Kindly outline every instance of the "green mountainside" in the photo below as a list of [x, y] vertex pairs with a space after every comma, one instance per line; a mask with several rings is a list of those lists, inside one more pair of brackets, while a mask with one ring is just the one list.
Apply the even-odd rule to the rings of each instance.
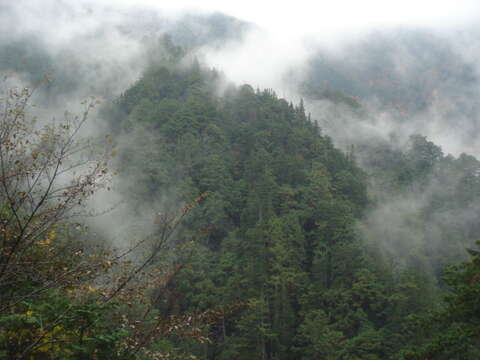
[[[136, 141], [123, 154], [121, 171], [138, 173], [141, 186], [132, 191], [137, 202], [176, 194], [180, 200], [207, 194], [189, 222], [189, 229], [208, 229], [197, 245], [199, 251], [188, 267], [179, 273], [175, 288], [179, 295], [174, 311], [197, 311], [239, 302], [245, 307], [210, 330], [211, 344], [205, 352], [209, 358], [250, 358], [293, 359], [300, 358], [376, 359], [397, 358], [406, 344], [417, 339], [406, 328], [414, 326], [407, 321], [409, 316], [421, 314], [440, 306], [441, 290], [438, 286], [443, 265], [465, 258], [464, 248], [475, 242], [478, 225], [471, 217], [452, 216], [471, 207], [476, 214], [480, 185], [478, 178], [479, 161], [465, 154], [457, 159], [443, 154], [440, 148], [420, 135], [412, 137], [407, 151], [394, 150], [386, 144], [367, 150], [374, 154], [368, 163], [369, 176], [355, 165], [355, 150], [345, 155], [334, 148], [331, 142], [306, 115], [302, 103], [295, 106], [277, 97], [272, 90], [254, 90], [248, 85], [227, 88], [219, 97], [220, 75], [195, 63], [189, 69], [177, 70], [164, 67], [151, 69], [119, 99], [118, 106], [125, 114], [123, 121], [112, 126], [134, 136], [149, 133], [143, 143]], [[419, 196], [433, 186], [440, 190], [412, 213], [398, 214], [398, 220], [412, 232], [403, 236], [421, 236], [413, 248], [411, 240], [396, 245], [401, 258], [376, 247], [379, 234], [369, 227], [368, 210], [382, 205], [385, 196]], [[370, 200], [367, 196], [367, 183], [377, 184]], [[368, 229], [360, 233], [356, 226], [359, 222]], [[140, 124], [143, 132], [135, 133]]]
[[[93, 161], [105, 144], [95, 144], [86, 158], [76, 158], [78, 149], [91, 148], [91, 140], [72, 148], [77, 122], [39, 127], [29, 120], [29, 91], [7, 92], [0, 125], [0, 359], [136, 359], [283, 360], [478, 359], [480, 355], [479, 331], [480, 257], [474, 247], [480, 227], [480, 161], [468, 154], [452, 157], [420, 133], [411, 136], [404, 147], [380, 138], [352, 143], [348, 151], [341, 151], [306, 110], [303, 100], [296, 104], [278, 97], [273, 89], [255, 89], [250, 85], [232, 85], [221, 72], [201, 63], [171, 39], [184, 38], [187, 47], [236, 34], [235, 28], [245, 26], [218, 14], [209, 20], [189, 20], [188, 24], [214, 23], [203, 39], [192, 41], [188, 29], [152, 43], [142, 76], [118, 96], [102, 105], [98, 113], [108, 131], [106, 157], [115, 156], [116, 189], [133, 211], [117, 222], [145, 224], [144, 209], [151, 209], [152, 233], [133, 234], [130, 244], [113, 249], [102, 236], [86, 230], [75, 210], [97, 191], [111, 186], [104, 179], [110, 172], [104, 159]], [[305, 93], [349, 109], [363, 119], [370, 115], [361, 100], [351, 96], [356, 85], [348, 73], [321, 71], [317, 67]], [[2, 45], [0, 67], [37, 76], [53, 58], [21, 41]], [[45, 91], [53, 98], [76, 86], [75, 76], [66, 71]], [[346, 88], [325, 89], [311, 85], [328, 73]], [[79, 161], [87, 176], [74, 172], [69, 183], [62, 176], [69, 175]], [[84, 119], [97, 104], [87, 102]], [[28, 57], [23, 68], [14, 58]], [[384, 100], [397, 98], [395, 88]], [[399, 99], [418, 96], [405, 92]]]

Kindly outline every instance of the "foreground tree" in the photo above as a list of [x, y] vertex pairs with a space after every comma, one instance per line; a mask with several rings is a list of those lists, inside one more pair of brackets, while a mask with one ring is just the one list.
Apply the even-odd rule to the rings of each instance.
[[84, 232], [78, 216], [87, 213], [83, 205], [98, 189], [110, 186], [107, 166], [112, 150], [108, 140], [101, 144], [79, 138], [79, 133], [96, 103], [95, 98], [85, 102], [85, 110], [79, 118], [66, 114], [64, 123], [50, 121], [43, 124], [29, 116], [32, 91], [27, 89], [12, 89], [7, 91], [1, 105], [0, 120], [0, 358], [16, 359], [119, 359], [179, 357], [184, 356], [169, 345], [170, 340], [179, 337], [194, 341], [207, 341], [202, 328], [224, 315], [211, 309], [200, 313], [161, 315], [156, 307], [165, 295], [165, 290], [182, 266], [181, 261], [171, 266], [169, 261], [158, 262], [166, 249], [188, 253], [188, 243], [175, 250], [171, 240], [183, 220], [202, 197], [174, 212], [167, 212], [157, 216], [155, 232], [139, 240], [121, 252], [112, 252], [96, 243]]
[[[43, 124], [28, 115], [29, 101], [33, 93], [30, 89], [11, 89], [6, 92], [0, 112], [0, 230], [1, 234], [0, 269], [0, 298], [3, 311], [45, 290], [54, 288], [63, 283], [75, 273], [82, 270], [82, 266], [64, 271], [51, 265], [61, 263], [64, 254], [45, 249], [57, 238], [57, 232], [61, 231], [59, 226], [78, 214], [80, 207], [98, 188], [106, 186], [108, 182], [107, 162], [108, 158], [108, 149], [99, 154], [99, 149], [87, 140], [81, 141], [77, 139], [78, 132], [87, 119], [90, 111], [95, 106], [94, 99], [85, 103], [85, 110], [81, 117], [72, 117], [67, 113], [63, 123], [50, 122]], [[24, 283], [30, 283], [35, 289], [23, 288]], [[50, 268], [45, 268], [45, 264], [48, 259]]]

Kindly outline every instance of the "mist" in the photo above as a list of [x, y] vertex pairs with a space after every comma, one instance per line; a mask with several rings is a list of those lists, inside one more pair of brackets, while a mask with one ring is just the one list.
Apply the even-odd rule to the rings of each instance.
[[[248, 24], [216, 13], [166, 9], [161, 10], [143, 6], [119, 6], [113, 3], [50, 1], [38, 3], [27, 0], [1, 5], [0, 20], [0, 45], [4, 50], [0, 56], [1, 71], [5, 78], [3, 87], [36, 88], [31, 101], [35, 104], [35, 115], [42, 124], [55, 119], [62, 121], [65, 112], [81, 115], [85, 108], [83, 100], [95, 98], [100, 104], [90, 111], [88, 122], [82, 127], [80, 135], [98, 142], [106, 141], [105, 136], [111, 135], [111, 125], [104, 115], [115, 99], [136, 82], [150, 64], [163, 61], [165, 54], [161, 40], [165, 34], [169, 34], [175, 43], [193, 49], [208, 41], [212, 49], [222, 45], [225, 38], [240, 39]], [[132, 173], [121, 172], [113, 177], [110, 191], [100, 189], [90, 202], [87, 211], [91, 216], [85, 218], [93, 233], [120, 248], [128, 248], [133, 242], [154, 232], [156, 227], [155, 218], [159, 212], [174, 211], [184, 204], [178, 198], [176, 189], [164, 189], [164, 196], [148, 201], [136, 199], [132, 191], [140, 180]], [[142, 152], [133, 140], [144, 139], [138, 143], [144, 143], [149, 131], [138, 128], [132, 136], [115, 136], [116, 151], [119, 155], [110, 159], [111, 172], [118, 170], [119, 159], [125, 151]], [[118, 118], [110, 121], [119, 121], [125, 114], [116, 114]], [[151, 139], [153, 150], [155, 140]]]
[[[478, 63], [480, 29], [474, 25], [479, 6], [475, 1], [454, 2], [392, 3], [373, 1], [359, 4], [343, 1], [316, 9], [300, 1], [293, 10], [291, 5], [278, 4], [273, 17], [271, 5], [261, 4], [234, 5], [211, 1], [201, 7], [189, 2], [163, 8], [152, 2], [90, 2], [44, 1], [40, 3], [26, 0], [0, 5], [0, 45], [9, 50], [1, 55], [2, 70], [13, 85], [33, 87], [46, 75], [50, 81], [40, 86], [35, 98], [40, 116], [48, 119], [57, 117], [65, 111], [80, 112], [82, 99], [93, 96], [108, 105], [139, 79], [148, 66], [159, 61], [164, 53], [158, 40], [167, 33], [175, 43], [186, 48], [190, 59], [196, 57], [206, 65], [220, 70], [228, 80], [240, 85], [248, 82], [254, 87], [274, 89], [278, 95], [296, 103], [304, 98], [306, 109], [335, 144], [345, 151], [355, 147], [357, 160], [369, 175], [374, 171], [369, 163], [371, 150], [365, 150], [366, 144], [386, 144], [395, 151], [408, 151], [409, 136], [421, 133], [454, 157], [466, 152], [478, 157], [480, 153], [478, 116], [480, 108], [478, 104], [480, 69]], [[139, 206], [130, 191], [139, 180], [134, 173], [119, 173], [111, 192], [99, 193], [90, 206], [98, 211], [114, 209], [92, 220], [92, 227], [119, 246], [126, 246], [132, 233], [150, 233], [154, 227], [154, 213], [181, 206], [177, 189], [165, 189], [164, 196]], [[426, 236], [425, 229], [411, 230], [407, 221], [428, 204], [439, 187], [432, 182], [421, 194], [413, 190], [401, 196], [377, 189], [372, 181], [371, 196], [378, 201], [359, 228], [390, 254], [400, 255], [404, 262], [408, 262], [408, 248], [415, 248]], [[83, 135], [101, 137], [110, 133], [110, 125], [100, 112], [93, 112]], [[134, 138], [142, 137], [153, 144], [159, 140], [148, 138], [148, 129], [139, 129], [133, 138], [118, 136], [116, 140], [119, 152], [135, 149]], [[439, 213], [428, 224], [428, 233], [435, 233], [445, 213]], [[473, 206], [454, 216], [469, 219], [475, 216], [477, 207]], [[430, 245], [439, 250], [446, 242], [441, 236], [431, 236]]]
[[477, 333], [480, 327], [474, 320], [478, 273], [480, 219], [480, 34], [478, 1], [394, 1], [260, 2], [121, 0], [22, 0], [0, 3], [0, 99], [4, 112], [0, 147], [2, 178], [0, 289], [1, 309], [0, 353], [10, 358], [75, 357], [249, 359], [340, 358], [345, 359], [480, 358]]

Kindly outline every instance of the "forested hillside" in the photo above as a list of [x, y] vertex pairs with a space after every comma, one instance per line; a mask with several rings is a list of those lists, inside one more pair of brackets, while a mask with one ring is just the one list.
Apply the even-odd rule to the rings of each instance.
[[[142, 185], [134, 191], [136, 200], [141, 202], [173, 195], [195, 197], [204, 194], [205, 198], [188, 223], [190, 229], [206, 229], [206, 234], [198, 242], [198, 253], [178, 275], [174, 289], [178, 297], [163, 311], [195, 311], [231, 304], [243, 304], [242, 308], [208, 330], [213, 343], [198, 353], [211, 358], [315, 358], [319, 356], [343, 359], [398, 358], [404, 346], [413, 340], [414, 325], [407, 321], [409, 315], [421, 315], [440, 306], [442, 286], [438, 287], [444, 265], [464, 259], [464, 249], [475, 241], [477, 205], [480, 187], [478, 176], [479, 163], [475, 158], [464, 155], [457, 159], [444, 156], [440, 148], [419, 135], [413, 137], [406, 152], [379, 145], [366, 168], [375, 170], [369, 177], [355, 165], [355, 148], [344, 155], [332, 146], [331, 141], [306, 114], [302, 104], [293, 105], [277, 97], [272, 90], [254, 90], [250, 86], [230, 87], [219, 97], [216, 92], [221, 80], [216, 71], [204, 69], [194, 62], [189, 69], [153, 68], [118, 100], [118, 106], [126, 114], [123, 121], [113, 123], [114, 128], [144, 139], [125, 150], [120, 171], [139, 173]], [[436, 193], [410, 213], [395, 214], [397, 223], [386, 212], [383, 224], [371, 223], [370, 212], [382, 210], [386, 196], [419, 196], [427, 191]], [[398, 243], [398, 231], [402, 233], [404, 244]], [[367, 196], [367, 183], [371, 186], [370, 201]], [[412, 244], [412, 235], [422, 236]], [[358, 222], [365, 228], [363, 232], [357, 229]], [[381, 230], [387, 238], [378, 240]]]
[[[480, 161], [465, 152], [453, 157], [423, 134], [398, 130], [430, 105], [429, 98], [444, 66], [451, 83], [460, 78], [469, 84], [474, 80], [467, 65], [450, 68], [456, 57], [449, 50], [426, 35], [402, 38], [408, 49], [428, 43], [425, 59], [396, 89], [378, 69], [386, 72], [394, 59], [374, 55], [385, 51], [387, 40], [372, 45], [376, 67], [361, 71], [337, 60], [314, 56], [301, 89], [306, 99], [294, 103], [271, 89], [231, 83], [225, 74], [194, 56], [199, 45], [224, 46], [227, 41], [239, 41], [248, 24], [223, 15], [187, 16], [166, 25], [156, 16], [141, 13], [115, 31], [144, 44], [136, 55], [108, 63], [97, 57], [82, 59], [68, 45], [56, 53], [29, 38], [0, 39], [0, 66], [7, 74], [0, 107], [0, 357], [7, 359], [73, 359], [336, 360], [478, 359], [480, 355], [480, 253], [475, 249], [480, 227]], [[91, 82], [91, 96], [81, 104], [78, 116], [67, 111], [61, 120], [36, 119], [86, 90], [85, 82]], [[377, 110], [403, 106], [405, 122], [386, 134], [376, 131]], [[57, 68], [56, 76], [34, 90], [12, 84], [36, 83], [48, 71]], [[433, 82], [415, 77], [424, 67], [434, 67], [438, 72], [424, 75]], [[376, 94], [382, 94], [380, 108], [370, 106]], [[88, 133], [96, 136], [81, 137], [90, 120], [94, 120]], [[448, 80], [442, 94], [451, 93]], [[142, 15], [147, 19], [141, 25], [135, 23]], [[368, 79], [368, 89], [360, 85]]]

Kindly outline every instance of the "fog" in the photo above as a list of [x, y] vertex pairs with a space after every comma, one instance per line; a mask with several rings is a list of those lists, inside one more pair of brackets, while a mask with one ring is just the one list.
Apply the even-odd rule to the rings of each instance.
[[[238, 3], [214, 1], [197, 2], [181, 1], [172, 5], [149, 1], [22, 1], [0, 4], [0, 45], [5, 50], [0, 55], [0, 63], [10, 85], [35, 86], [45, 73], [53, 81], [40, 87], [37, 93], [38, 113], [43, 119], [57, 117], [67, 109], [72, 112], [81, 112], [80, 101], [93, 95], [107, 105], [138, 80], [145, 68], [163, 55], [157, 39], [168, 33], [175, 42], [188, 48], [190, 55], [223, 72], [228, 79], [238, 84], [249, 83], [254, 87], [271, 88], [280, 96], [296, 102], [304, 97], [307, 110], [319, 123], [323, 133], [331, 136], [335, 144], [344, 150], [374, 141], [383, 141], [400, 150], [406, 149], [410, 134], [419, 133], [441, 146], [444, 152], [457, 156], [464, 152], [480, 156], [478, 115], [480, 108], [478, 101], [480, 68], [478, 64], [480, 30], [475, 26], [480, 8], [477, 1], [336, 1], [324, 6], [301, 0], [295, 3], [246, 2]], [[155, 213], [171, 207], [177, 197], [156, 199], [141, 207], [135, 207], [126, 192], [137, 181], [134, 174], [119, 174], [112, 191], [100, 193], [91, 204], [97, 212], [114, 207], [107, 215], [96, 217], [91, 225], [118, 245], [125, 245], [132, 233], [152, 231]], [[408, 256], [407, 252], [426, 236], [424, 230], [410, 230], [407, 220], [419, 212], [439, 187], [434, 183], [420, 198], [415, 191], [400, 198], [382, 193], [382, 202], [369, 213], [361, 227], [363, 232], [382, 245], [386, 252]], [[110, 128], [99, 112], [92, 114], [83, 136], [105, 136]], [[445, 214], [439, 214], [428, 226], [428, 233], [434, 233]], [[476, 205], [455, 216], [470, 220], [476, 213]], [[119, 152], [126, 146], [132, 149], [131, 139], [118, 137]], [[357, 160], [369, 172], [366, 160], [360, 152]], [[325, 95], [325, 91], [341, 92], [343, 97]], [[430, 246], [440, 248], [445, 245], [440, 236], [438, 242]], [[174, 195], [177, 189], [168, 189]]]

